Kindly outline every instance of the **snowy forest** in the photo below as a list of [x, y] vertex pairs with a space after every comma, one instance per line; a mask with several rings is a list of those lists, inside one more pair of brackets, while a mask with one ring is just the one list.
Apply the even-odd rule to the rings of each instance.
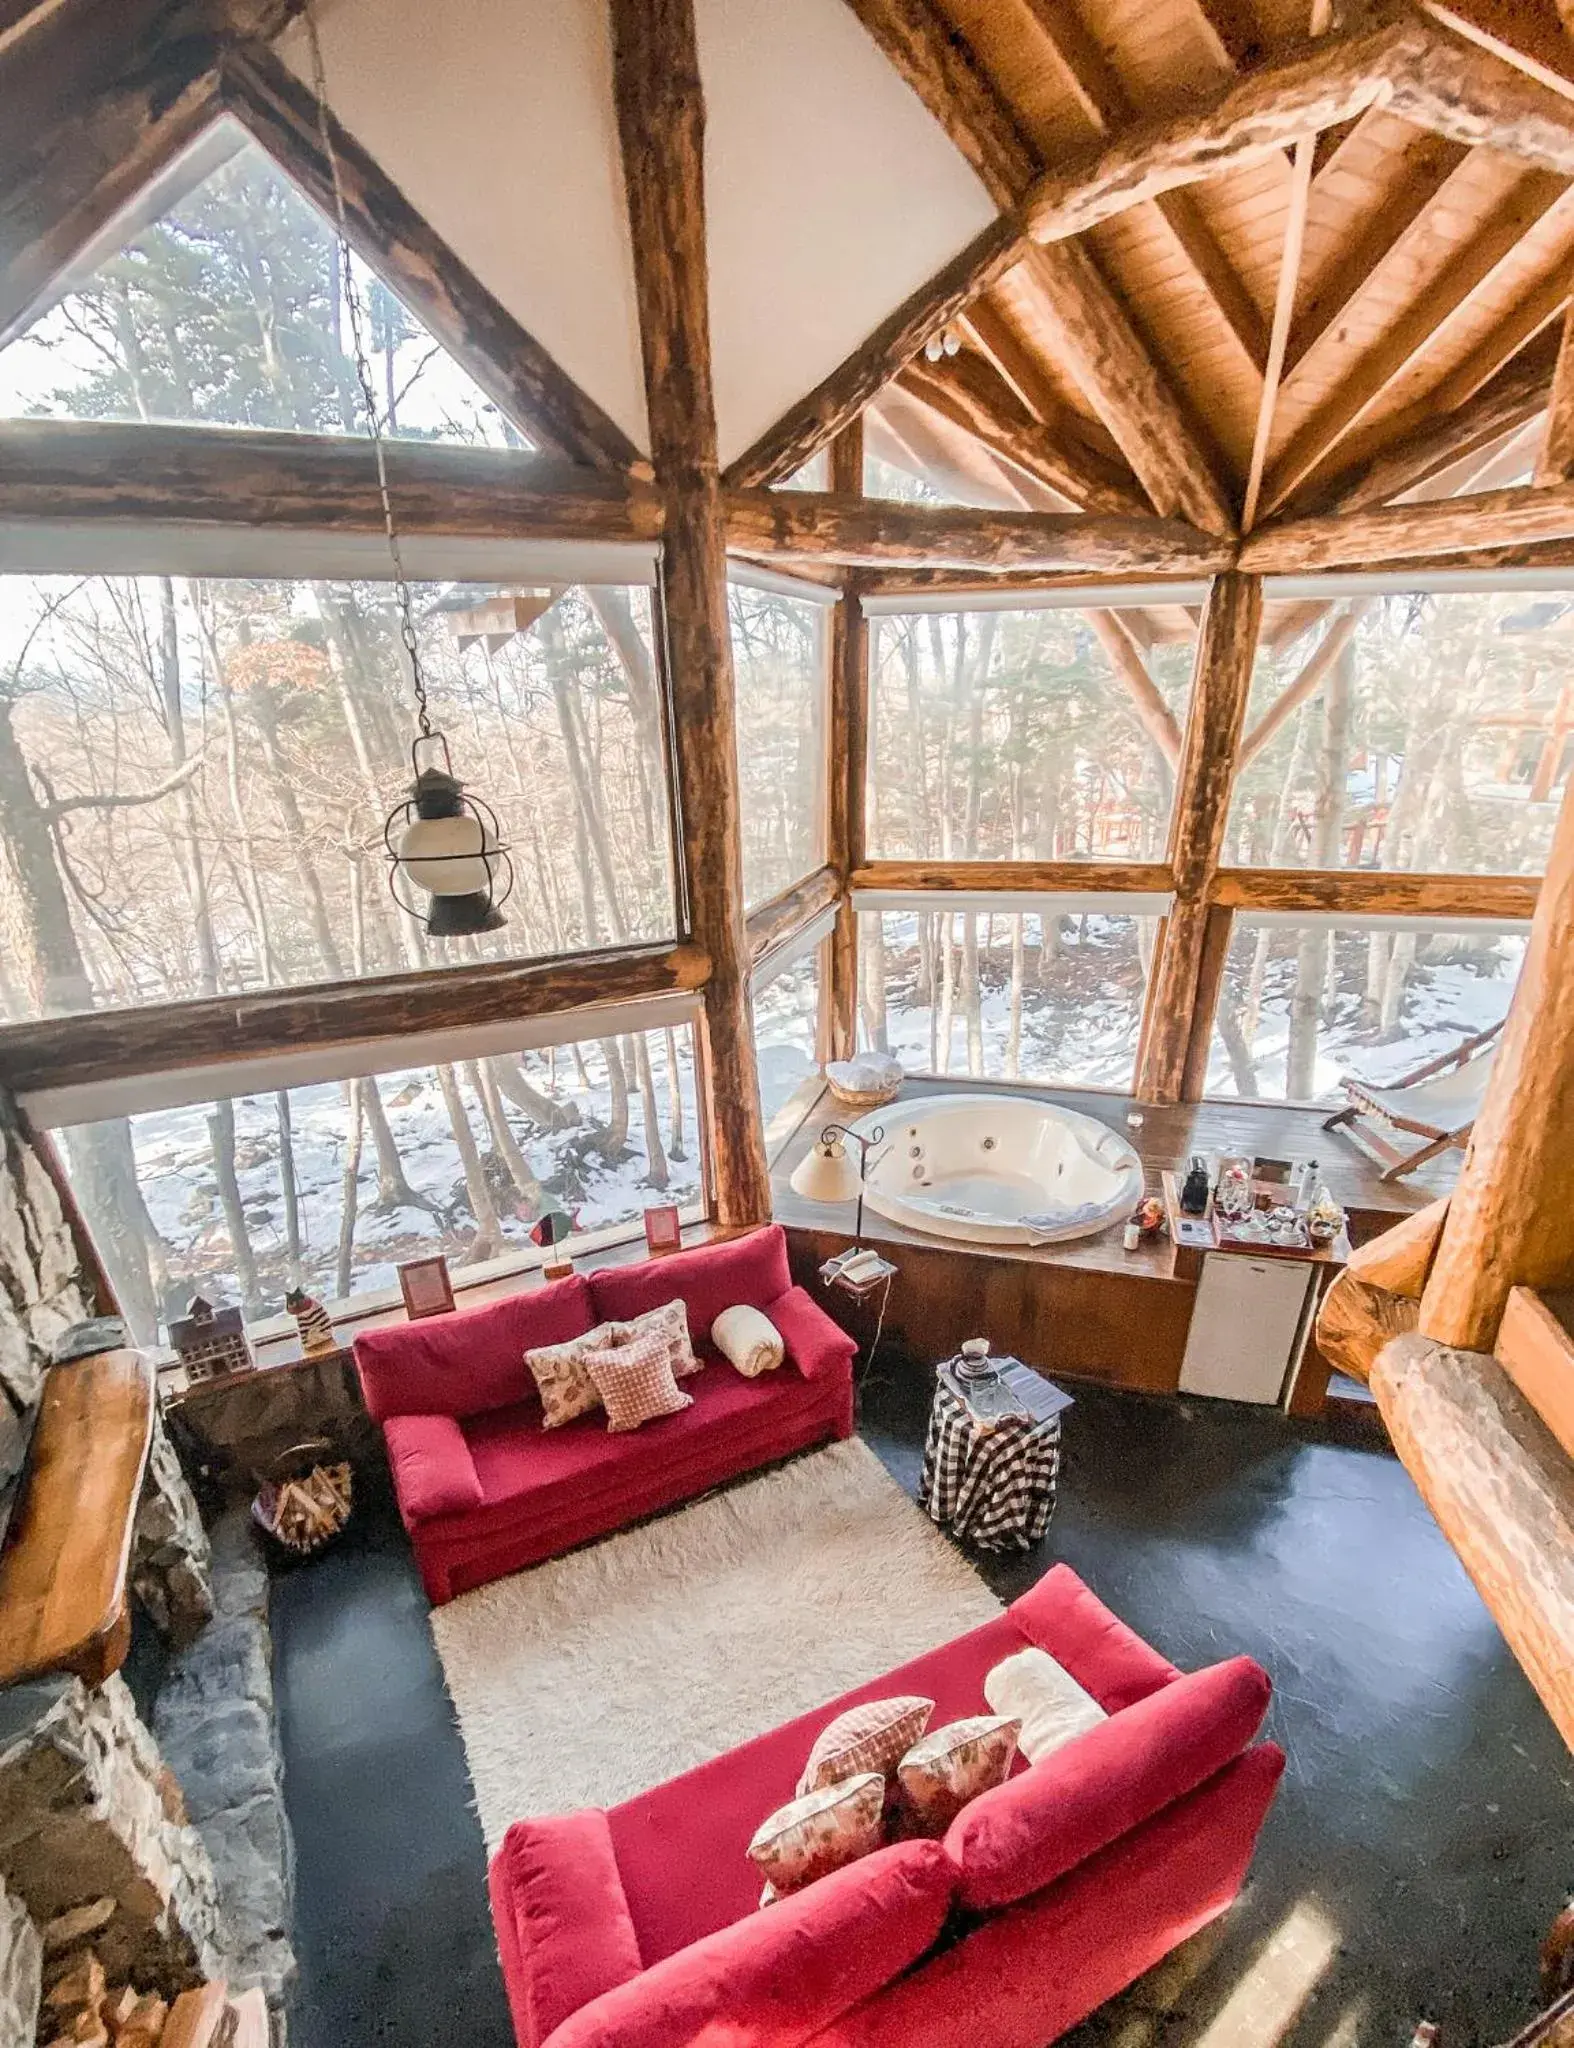
[[[1452, 593], [1269, 608], [1248, 712], [1226, 855], [1231, 864], [1532, 874], [1540, 869], [1574, 753], [1574, 610], [1561, 598]], [[1159, 860], [1165, 855], [1192, 650], [1188, 640], [1144, 613], [1062, 610], [880, 617], [873, 638], [873, 746], [868, 795], [872, 852], [886, 858]], [[926, 1071], [1129, 1087], [1158, 920], [1124, 915], [1113, 896], [1101, 910], [1009, 914], [957, 909], [862, 918], [860, 1016], [863, 1039]], [[1269, 1099], [1334, 1100], [1343, 1070], [1385, 1081], [1505, 1014], [1523, 949], [1521, 937], [1489, 928], [1436, 931], [1248, 923], [1240, 918], [1229, 958], [1208, 1079], [1210, 1091]]]
[[[414, 591], [423, 668], [458, 771], [498, 810], [518, 877], [500, 933], [436, 943], [396, 908], [387, 885], [382, 822], [407, 785], [414, 713], [388, 584], [153, 577], [4, 578], [0, 599], [0, 1011], [11, 1020], [505, 957], [534, 957], [672, 936], [675, 926], [667, 756], [648, 589], [593, 587], [519, 592], [426, 584]], [[649, 1201], [700, 1198], [692, 1042], [683, 1029], [117, 1120], [61, 1134], [73, 1184], [139, 1337], [146, 1340], [197, 1288], [267, 1313], [295, 1278], [331, 1297], [387, 1284], [397, 1259], [441, 1247], [458, 1263], [494, 1259], [551, 1203], [578, 1213], [586, 1229], [636, 1217]], [[176, 420], [347, 433], [364, 432], [336, 245], [323, 222], [254, 145], [247, 144], [0, 356], [0, 408], [58, 417]], [[734, 591], [750, 879], [765, 897], [816, 863], [821, 613], [792, 600]], [[520, 438], [383, 288], [359, 269], [386, 429], [402, 436], [517, 443]]]

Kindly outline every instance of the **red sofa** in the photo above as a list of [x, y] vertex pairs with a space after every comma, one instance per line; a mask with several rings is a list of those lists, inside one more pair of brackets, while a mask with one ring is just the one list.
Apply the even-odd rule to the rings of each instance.
[[[353, 1345], [365, 1406], [382, 1425], [397, 1501], [434, 1605], [693, 1496], [725, 1480], [818, 1443], [853, 1433], [853, 1341], [790, 1278], [783, 1229], [774, 1225], [739, 1239], [552, 1283], [452, 1314], [363, 1332]], [[684, 1381], [694, 1405], [631, 1432], [612, 1434], [600, 1410], [548, 1431], [523, 1353], [682, 1297], [703, 1370]], [[708, 1342], [711, 1325], [724, 1308], [743, 1303], [762, 1309], [785, 1339], [787, 1361], [752, 1381], [721, 1359]]]
[[[997, 1620], [622, 1806], [515, 1823], [492, 1861], [489, 1886], [503, 1969], [520, 2048], [674, 2048], [701, 2041], [751, 2048], [1040, 2048], [1073, 2026], [1229, 1905], [1238, 1892], [1285, 1760], [1275, 1744], [1254, 1742], [1271, 1694], [1266, 1674], [1242, 1657], [1185, 1677], [1131, 1632], [1061, 1565]], [[967, 1806], [942, 1841], [889, 1846], [761, 1911], [759, 1877], [743, 1851], [759, 1821], [789, 1798], [815, 1736], [831, 1718], [859, 1700], [918, 1693], [936, 1699], [933, 1725], [986, 1710], [981, 1686], [990, 1667], [1030, 1643], [1049, 1650], [1102, 1704], [1111, 1718]]]

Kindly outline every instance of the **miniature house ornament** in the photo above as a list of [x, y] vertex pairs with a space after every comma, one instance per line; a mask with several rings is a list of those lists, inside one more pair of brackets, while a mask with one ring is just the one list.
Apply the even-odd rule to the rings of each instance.
[[201, 1295], [192, 1297], [186, 1317], [169, 1322], [170, 1343], [191, 1381], [251, 1370], [254, 1361], [239, 1308], [217, 1309]]

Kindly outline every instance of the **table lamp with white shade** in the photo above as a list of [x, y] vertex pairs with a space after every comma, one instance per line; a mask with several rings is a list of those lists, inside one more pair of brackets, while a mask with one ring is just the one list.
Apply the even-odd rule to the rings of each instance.
[[[869, 1148], [884, 1141], [884, 1129], [877, 1127], [866, 1135], [835, 1123], [827, 1125], [789, 1177], [792, 1190], [807, 1200], [835, 1204], [856, 1200], [855, 1244], [861, 1244], [865, 1173]], [[857, 1162], [847, 1153], [848, 1140], [859, 1148]]]

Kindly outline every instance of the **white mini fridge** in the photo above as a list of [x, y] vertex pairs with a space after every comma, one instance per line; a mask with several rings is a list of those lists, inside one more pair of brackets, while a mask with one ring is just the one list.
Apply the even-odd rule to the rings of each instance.
[[1298, 1365], [1307, 1334], [1308, 1311], [1316, 1268], [1308, 1262], [1213, 1251], [1205, 1256], [1180, 1377], [1181, 1392], [1267, 1405], [1279, 1402]]

